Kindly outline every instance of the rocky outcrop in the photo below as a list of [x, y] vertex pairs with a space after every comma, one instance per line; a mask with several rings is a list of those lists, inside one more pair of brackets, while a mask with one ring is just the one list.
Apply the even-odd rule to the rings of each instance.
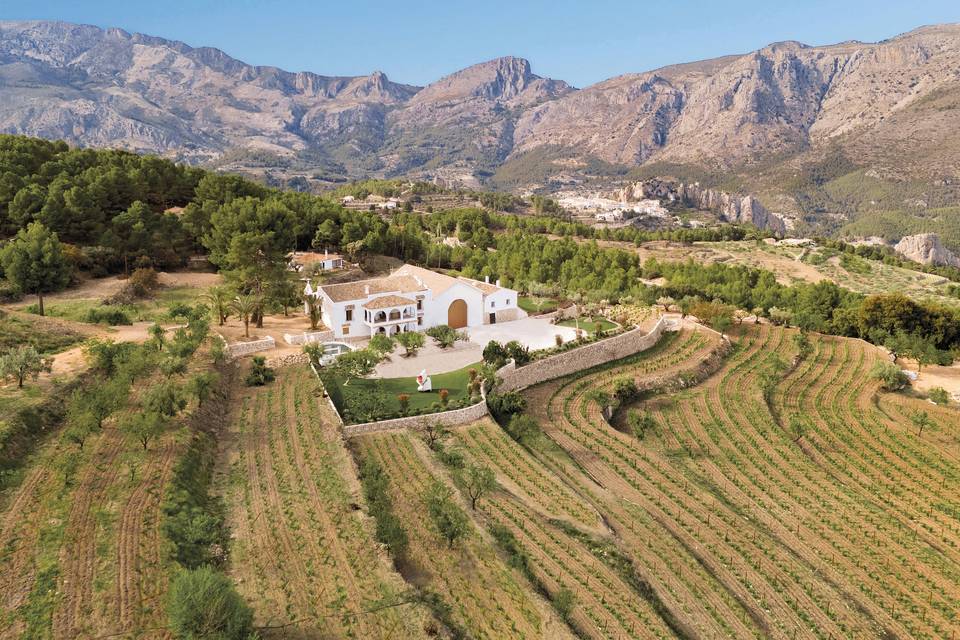
[[783, 218], [769, 211], [752, 195], [731, 194], [726, 192], [708, 188], [701, 188], [697, 183], [689, 185], [680, 184], [680, 192], [682, 200], [700, 209], [713, 211], [729, 222], [738, 223], [749, 223], [761, 229], [766, 229], [782, 235], [786, 232], [786, 224]]
[[650, 199], [664, 200], [669, 203], [675, 203], [694, 208], [713, 212], [728, 222], [750, 224], [762, 229], [766, 229], [778, 234], [784, 234], [787, 230], [785, 220], [776, 214], [769, 212], [753, 195], [733, 194], [711, 188], [703, 188], [697, 183], [687, 184], [658, 179], [631, 183], [616, 192], [615, 197], [621, 202], [627, 203]]
[[903, 237], [894, 247], [897, 252], [906, 258], [922, 264], [930, 264], [960, 267], [960, 258], [943, 245], [938, 235], [933, 233], [925, 233]]

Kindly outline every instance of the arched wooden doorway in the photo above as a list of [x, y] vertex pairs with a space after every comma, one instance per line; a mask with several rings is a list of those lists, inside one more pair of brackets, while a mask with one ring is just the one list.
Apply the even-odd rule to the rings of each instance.
[[463, 299], [455, 299], [450, 305], [448, 309], [448, 320], [447, 324], [452, 328], [457, 329], [462, 328], [467, 326], [468, 309], [467, 304]]

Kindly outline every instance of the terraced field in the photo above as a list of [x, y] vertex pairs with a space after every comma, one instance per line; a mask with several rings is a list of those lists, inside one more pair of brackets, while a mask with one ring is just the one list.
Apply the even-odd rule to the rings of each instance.
[[467, 538], [451, 547], [431, 526], [423, 496], [432, 482], [443, 477], [443, 472], [431, 467], [430, 454], [414, 435], [406, 433], [390, 433], [357, 438], [361, 458], [372, 457], [389, 473], [393, 503], [410, 539], [405, 572], [412, 582], [440, 595], [451, 609], [454, 621], [469, 638], [555, 638], [568, 636], [562, 625], [551, 624], [550, 617], [544, 615], [542, 603], [516, 572], [511, 570], [496, 553], [489, 538], [474, 526]]
[[553, 597], [564, 587], [575, 591], [578, 603], [569, 623], [581, 636], [598, 637], [671, 638], [673, 634], [650, 602], [637, 591], [638, 582], [631, 571], [624, 573], [616, 563], [620, 560], [602, 542], [609, 533], [592, 504], [578, 494], [577, 489], [565, 486], [551, 471], [532, 458], [494, 423], [487, 420], [457, 432], [456, 439], [473, 460], [495, 469], [503, 489], [480, 503], [479, 510], [488, 523], [494, 523], [510, 530], [529, 556], [533, 571], [539, 584]]
[[[432, 449], [413, 431], [372, 434], [350, 440], [359, 460], [374, 459], [387, 474], [392, 507], [410, 542], [396, 569], [374, 532], [356, 467], [309, 369], [284, 367], [273, 384], [241, 392], [232, 429], [221, 439], [220, 488], [226, 500], [231, 537], [229, 571], [239, 591], [254, 608], [258, 630], [264, 638], [426, 638], [452, 631], [471, 638], [952, 638], [960, 629], [960, 506], [960, 420], [954, 410], [879, 389], [868, 373], [880, 354], [864, 342], [813, 335], [811, 354], [799, 359], [791, 330], [747, 323], [735, 328], [731, 345], [706, 328], [684, 328], [641, 354], [526, 390], [527, 413], [538, 421], [544, 436], [530, 445], [520, 445], [490, 419], [453, 429], [442, 447], [494, 472], [498, 484], [471, 511], [454, 461]], [[169, 637], [163, 604], [171, 572], [160, 503], [185, 444], [171, 429], [142, 452], [115, 426], [154, 379], [148, 375], [82, 449], [57, 437], [40, 447], [0, 503], [0, 638]], [[454, 489], [459, 508], [468, 515], [468, 536], [449, 546], [433, 525], [424, 494], [436, 480]], [[626, 376], [645, 392], [609, 419], [598, 400]], [[642, 440], [617, 428], [629, 410], [648, 412], [654, 423]], [[790, 364], [767, 394], [760, 390], [776, 355]], [[933, 422], [919, 434], [911, 419], [926, 410]]]
[[[795, 354], [788, 331], [744, 324], [736, 352], [720, 372], [694, 388], [646, 401], [658, 426], [642, 442], [610, 428], [590, 394], [612, 376], [638, 369], [630, 366], [550, 384], [534, 390], [530, 403], [549, 437], [577, 463], [572, 465], [548, 451], [534, 453], [597, 507], [612, 528], [618, 543], [673, 615], [698, 637], [862, 637], [947, 638], [957, 631], [956, 615], [960, 601], [960, 559], [955, 494], [958, 480], [956, 414], [909, 398], [880, 393], [867, 373], [877, 357], [874, 347], [855, 341], [818, 336], [815, 351], [779, 383], [768, 408], [758, 385], [772, 352], [789, 359]], [[936, 426], [919, 437], [909, 417], [919, 408], [934, 413]], [[803, 432], [796, 433], [794, 415], [805, 416]]]
[[246, 391], [225, 460], [227, 479], [228, 523], [235, 539], [231, 550], [232, 573], [240, 591], [254, 608], [264, 637], [290, 638], [343, 637], [355, 638], [424, 637], [424, 616], [414, 605], [382, 606], [398, 602], [406, 587], [372, 537], [371, 524], [357, 507], [359, 489], [351, 462], [340, 438], [332, 412], [324, 399], [315, 395], [316, 384], [308, 368], [279, 369], [277, 381], [268, 387]]

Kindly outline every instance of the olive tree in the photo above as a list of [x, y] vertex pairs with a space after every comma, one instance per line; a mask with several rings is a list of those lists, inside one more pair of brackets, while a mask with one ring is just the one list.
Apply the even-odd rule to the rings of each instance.
[[22, 345], [0, 356], [0, 375], [5, 379], [17, 381], [18, 388], [22, 388], [25, 380], [29, 377], [36, 380], [41, 372], [49, 372], [52, 368], [52, 358], [45, 358], [31, 345]]
[[471, 502], [471, 509], [476, 510], [477, 503], [482, 496], [496, 489], [497, 485], [494, 473], [490, 468], [484, 466], [474, 465], [469, 465], [464, 471], [461, 478], [466, 492]]

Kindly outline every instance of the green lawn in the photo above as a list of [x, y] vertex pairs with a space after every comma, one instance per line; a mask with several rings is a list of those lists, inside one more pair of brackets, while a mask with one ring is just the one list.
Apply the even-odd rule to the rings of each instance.
[[349, 414], [361, 412], [360, 407], [368, 407], [373, 404], [379, 405], [379, 411], [383, 416], [396, 417], [400, 412], [399, 394], [409, 394], [408, 414], [413, 414], [430, 411], [434, 404], [440, 402], [440, 389], [448, 390], [448, 408], [453, 409], [463, 400], [468, 397], [469, 369], [478, 367], [480, 362], [455, 371], [431, 375], [433, 392], [418, 392], [415, 377], [395, 378], [368, 378], [351, 380], [347, 386], [341, 386], [342, 394], [330, 393], [346, 422], [364, 422], [347, 418]]
[[[617, 324], [603, 317], [596, 316], [591, 319], [581, 318], [579, 320], [579, 328], [585, 332], [592, 335], [600, 331], [608, 331], [617, 327]], [[577, 319], [567, 319], [557, 323], [560, 326], [575, 328], [578, 326]]]
[[538, 300], [528, 296], [518, 296], [518, 306], [523, 310], [529, 314], [544, 313], [548, 313], [556, 310], [560, 301], [553, 298], [542, 298], [540, 306], [538, 307]]

